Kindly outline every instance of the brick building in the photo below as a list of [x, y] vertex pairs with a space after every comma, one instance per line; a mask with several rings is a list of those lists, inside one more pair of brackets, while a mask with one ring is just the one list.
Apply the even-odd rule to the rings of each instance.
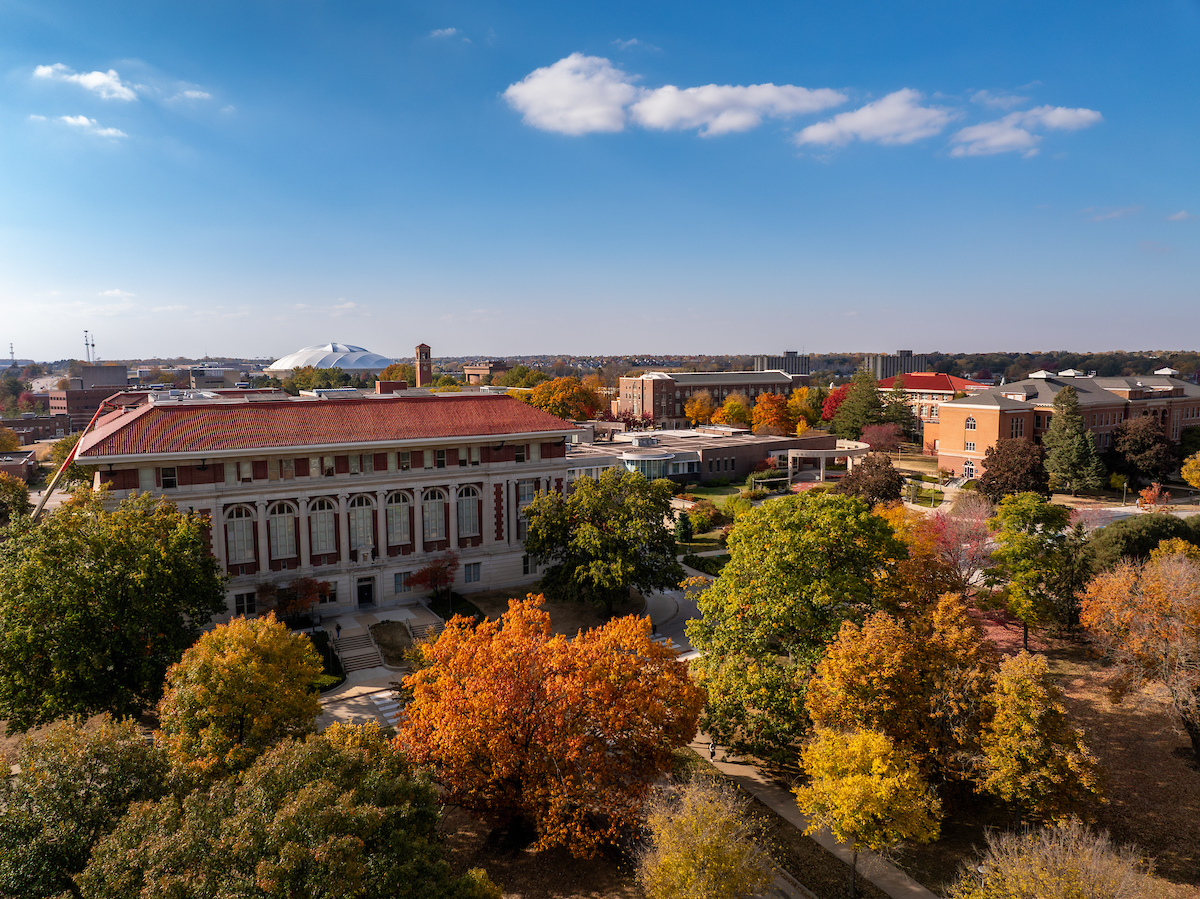
[[0, 419], [0, 427], [9, 429], [15, 432], [23, 445], [29, 445], [39, 440], [63, 438], [71, 431], [70, 419], [64, 415], [38, 417], [32, 412], [17, 418]]
[[524, 521], [518, 513], [541, 490], [563, 490], [567, 474], [566, 444], [578, 433], [574, 426], [509, 397], [472, 394], [432, 396], [384, 396], [353, 399], [254, 401], [250, 398], [191, 400], [149, 397], [145, 403], [108, 414], [81, 442], [79, 462], [100, 467], [96, 483], [109, 485], [117, 499], [139, 490], [162, 494], [179, 505], [211, 516], [211, 549], [229, 576], [227, 599], [232, 614], [254, 613], [258, 584], [281, 585], [303, 576], [330, 582], [333, 589], [321, 601], [326, 613], [416, 602], [409, 577], [447, 548], [459, 551], [462, 564], [454, 587], [461, 591], [532, 582], [535, 575], [523, 553]]
[[[882, 395], [893, 389], [897, 380], [901, 380], [914, 416], [923, 434], [926, 423], [938, 421], [939, 404], [954, 399], [955, 394], [963, 392], [973, 394], [986, 389], [988, 385], [940, 373], [926, 372], [916, 372], [886, 378], [879, 381], [879, 389]], [[932, 452], [931, 446], [927, 451]]]
[[507, 362], [503, 360], [490, 360], [490, 361], [464, 365], [463, 372], [466, 384], [481, 384], [490, 377], [493, 383], [497, 378], [501, 378], [510, 370]]
[[794, 388], [808, 385], [808, 374], [791, 374], [781, 371], [756, 372], [649, 372], [637, 377], [623, 377], [619, 379], [616, 414], [630, 412], [639, 416], [649, 413], [657, 425], [669, 428], [687, 427], [688, 422], [684, 411], [687, 400], [695, 393], [706, 390], [711, 394], [716, 405], [720, 406], [729, 395], [739, 393], [746, 395], [752, 403], [763, 393], [790, 394]]
[[939, 467], [967, 477], [979, 476], [983, 470], [983, 456], [999, 439], [1027, 436], [1039, 443], [1052, 421], [1054, 396], [1065, 386], [1075, 387], [1085, 424], [1095, 436], [1099, 451], [1110, 449], [1116, 426], [1130, 417], [1155, 416], [1169, 440], [1178, 444], [1184, 427], [1200, 426], [1200, 387], [1170, 376], [1092, 377], [1073, 370], [1056, 374], [1042, 370], [1021, 381], [986, 389], [975, 395], [939, 404], [939, 421], [926, 423], [925, 438], [927, 448], [937, 454]]

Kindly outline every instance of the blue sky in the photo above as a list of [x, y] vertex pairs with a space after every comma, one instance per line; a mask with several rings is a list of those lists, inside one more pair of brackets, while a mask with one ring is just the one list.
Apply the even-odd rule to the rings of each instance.
[[0, 339], [26, 358], [80, 356], [83, 329], [94, 332], [100, 357], [280, 354], [333, 339], [397, 356], [424, 340], [439, 354], [848, 351], [1196, 348], [1200, 322], [1200, 6], [1196, 2], [1090, 3], [872, 3], [522, 2], [77, 2], [0, 0]]

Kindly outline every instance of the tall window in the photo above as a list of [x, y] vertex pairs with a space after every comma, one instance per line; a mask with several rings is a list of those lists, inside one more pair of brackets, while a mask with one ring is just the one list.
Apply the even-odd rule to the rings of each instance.
[[968, 417], [965, 421], [964, 425], [964, 429], [970, 431], [976, 430], [976, 420], [972, 417]]
[[409, 582], [412, 572], [407, 571], [403, 572], [399, 572], [394, 575], [394, 592], [398, 594], [403, 593], [411, 592], [411, 587]]
[[518, 481], [517, 486], [517, 537], [522, 540], [527, 536], [528, 522], [523, 513], [524, 509], [533, 502], [536, 493], [535, 480], [530, 479]]
[[1024, 420], [1021, 418], [1012, 418], [1010, 424], [1010, 437], [1015, 438], [1022, 437], [1024, 432]]
[[234, 506], [226, 515], [227, 559], [228, 563], [238, 563], [253, 562], [255, 558], [254, 543], [254, 513], [246, 506]]
[[175, 467], [161, 468], [161, 486], [165, 489], [171, 489], [178, 487], [177, 470]]
[[256, 611], [255, 594], [254, 592], [235, 594], [235, 615], [244, 616], [254, 615]]
[[464, 567], [464, 583], [476, 583], [480, 581], [481, 577], [481, 563], [477, 562], [475, 563], [467, 563]]
[[320, 555], [337, 552], [335, 521], [335, 509], [333, 503], [326, 499], [317, 499], [310, 505], [310, 529], [313, 555]]
[[478, 492], [474, 486], [463, 486], [459, 491], [457, 506], [459, 536], [466, 537], [474, 537], [480, 535]]
[[389, 545], [397, 545], [408, 544], [411, 540], [410, 525], [410, 514], [411, 503], [407, 493], [393, 493], [387, 498], [386, 515], [387, 540]]
[[364, 495], [352, 497], [349, 504], [349, 532], [350, 548], [355, 550], [371, 548], [374, 544], [373, 524], [374, 508], [370, 498]]
[[270, 551], [272, 559], [282, 559], [296, 557], [295, 523], [295, 509], [290, 503], [279, 502], [272, 505], [269, 510]]
[[446, 539], [445, 517], [446, 497], [442, 490], [434, 488], [425, 492], [422, 504], [422, 515], [423, 539], [427, 542]]

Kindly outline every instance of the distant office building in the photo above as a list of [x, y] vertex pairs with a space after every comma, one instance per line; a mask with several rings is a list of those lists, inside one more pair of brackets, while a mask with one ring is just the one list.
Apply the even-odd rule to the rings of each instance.
[[490, 377], [493, 383], [499, 377], [503, 377], [509, 370], [508, 362], [501, 360], [491, 360], [486, 362], [464, 365], [463, 372], [467, 384], [481, 384], [486, 379]]
[[778, 370], [757, 372], [648, 372], [638, 377], [623, 377], [619, 379], [617, 414], [628, 412], [641, 416], [648, 414], [652, 416], [656, 424], [665, 427], [687, 427], [685, 405], [692, 394], [701, 391], [708, 391], [718, 407], [733, 393], [744, 394], [752, 403], [763, 393], [789, 395], [794, 388], [808, 385], [808, 374], [789, 374]]
[[51, 417], [39, 417], [34, 413], [26, 413], [17, 418], [10, 418], [0, 419], [0, 428], [7, 428], [15, 432], [23, 445], [28, 445], [42, 439], [59, 438], [66, 436], [72, 430], [69, 418], [63, 414]]
[[793, 375], [810, 375], [810, 358], [807, 354], [801, 355], [794, 351], [785, 351], [784, 356], [770, 356], [762, 355], [754, 357], [754, 372], [780, 371]]
[[123, 365], [86, 365], [81, 368], [78, 386], [73, 382], [77, 379], [72, 378], [72, 387], [77, 387], [81, 389], [104, 388], [123, 388], [129, 385], [128, 369]]
[[898, 350], [895, 355], [885, 354], [876, 354], [864, 356], [863, 366], [874, 372], [876, 378], [881, 380], [899, 375], [917, 372], [925, 372], [928, 368], [928, 357], [924, 354], [914, 355], [911, 350]]
[[237, 384], [243, 380], [243, 372], [232, 369], [191, 369], [189, 373], [191, 389], [198, 390], [229, 389], [236, 388]]

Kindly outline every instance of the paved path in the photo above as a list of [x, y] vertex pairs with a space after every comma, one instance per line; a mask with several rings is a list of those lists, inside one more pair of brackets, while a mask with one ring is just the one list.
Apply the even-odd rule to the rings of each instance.
[[[719, 749], [711, 764], [802, 832], [808, 827], [810, 820], [799, 808], [792, 793], [765, 776], [754, 766], [732, 760]], [[895, 899], [939, 899], [936, 895], [890, 863], [872, 852], [860, 850], [858, 854], [858, 874]], [[826, 830], [822, 829], [811, 837], [823, 848], [848, 865], [853, 857], [851, 847], [838, 841]], [[702, 735], [691, 743], [691, 748], [704, 759], [709, 758], [710, 740]]]

